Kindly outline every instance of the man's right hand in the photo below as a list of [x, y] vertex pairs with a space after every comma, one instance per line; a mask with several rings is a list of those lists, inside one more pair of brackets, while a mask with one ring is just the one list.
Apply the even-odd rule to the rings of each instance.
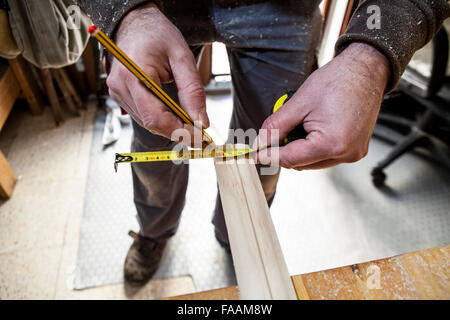
[[[150, 3], [139, 7], [126, 15], [118, 27], [115, 38], [117, 44], [156, 84], [167, 83], [174, 81], [177, 88], [179, 101], [182, 107], [191, 117], [195, 121], [201, 121], [203, 128], [207, 128], [209, 124], [206, 108], [205, 93], [196, 66], [196, 62], [193, 55], [179, 30], [173, 25], [155, 5]], [[152, 132], [170, 139], [173, 131], [182, 128], [187, 128], [193, 135], [194, 128], [185, 124], [176, 116], [145, 87], [139, 80], [118, 61], [114, 58], [107, 80], [110, 96], [124, 108], [138, 124]]]

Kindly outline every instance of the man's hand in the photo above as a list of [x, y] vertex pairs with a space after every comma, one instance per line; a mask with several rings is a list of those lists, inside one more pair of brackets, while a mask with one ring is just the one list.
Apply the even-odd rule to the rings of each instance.
[[[286, 104], [264, 122], [262, 129], [267, 129], [270, 140], [272, 130], [279, 130], [279, 138], [283, 138], [301, 122], [309, 135], [304, 139], [298, 140], [279, 148], [279, 158], [281, 167], [292, 168], [299, 170], [327, 168], [342, 163], [356, 162], [367, 154], [369, 142], [378, 114], [389, 76], [389, 63], [385, 56], [369, 45], [361, 43], [353, 43], [338, 56], [329, 63], [313, 73]], [[270, 150], [258, 153], [258, 162], [264, 164], [270, 164]], [[260, 147], [271, 144], [266, 141], [259, 136]]]
[[[116, 44], [157, 84], [175, 82], [178, 92], [178, 97], [181, 105], [194, 121], [201, 121], [204, 128], [210, 126], [206, 111], [205, 93], [197, 71], [195, 59], [179, 30], [164, 16], [154, 4], [146, 4], [128, 13], [121, 22], [116, 34]], [[130, 72], [118, 61], [114, 58], [107, 81], [111, 97], [119, 103], [133, 118], [136, 122], [153, 133], [170, 138], [173, 131], [180, 128], [186, 128], [193, 134], [194, 127], [186, 125], [177, 117], [161, 102]]]

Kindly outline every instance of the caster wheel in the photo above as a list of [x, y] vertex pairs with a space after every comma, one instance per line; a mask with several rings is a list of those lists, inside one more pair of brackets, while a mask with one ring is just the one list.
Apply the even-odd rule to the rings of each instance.
[[378, 169], [373, 169], [371, 173], [372, 177], [372, 181], [373, 183], [376, 187], [380, 187], [385, 185], [386, 176], [384, 172]]

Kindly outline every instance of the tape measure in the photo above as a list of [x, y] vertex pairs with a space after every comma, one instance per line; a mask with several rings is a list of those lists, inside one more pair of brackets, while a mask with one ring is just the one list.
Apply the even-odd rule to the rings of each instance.
[[210, 150], [206, 149], [195, 149], [176, 151], [158, 151], [148, 152], [126, 153], [116, 153], [114, 167], [116, 172], [118, 163], [152, 162], [159, 161], [181, 161], [194, 159], [215, 158], [236, 158], [250, 153], [256, 150], [249, 148], [233, 148], [232, 145], [223, 145]]
[[[283, 139], [280, 144], [285, 145], [293, 141], [300, 139], [305, 139], [308, 134], [304, 128], [302, 124], [299, 124]], [[290, 90], [292, 91], [289, 91], [278, 99], [275, 104], [273, 108], [273, 113], [274, 113], [284, 105], [295, 93], [295, 91]]]
[[[116, 153], [114, 167], [116, 172], [119, 163], [154, 162], [159, 161], [181, 161], [194, 159], [215, 158], [235, 158], [246, 155], [257, 150], [249, 148], [235, 148], [231, 145], [223, 145], [210, 150], [206, 149], [195, 149], [176, 151], [171, 150], [167, 151], [140, 152], [134, 153]], [[289, 133], [286, 138], [283, 139], [282, 144], [283, 145], [298, 139], [304, 139], [308, 134], [300, 123], [296, 128]], [[277, 111], [280, 108], [294, 95], [295, 91], [289, 91], [279, 98], [276, 102], [273, 108], [273, 113]]]

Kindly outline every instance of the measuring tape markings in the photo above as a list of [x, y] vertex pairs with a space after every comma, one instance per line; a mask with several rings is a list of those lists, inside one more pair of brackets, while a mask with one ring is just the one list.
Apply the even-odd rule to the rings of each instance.
[[187, 160], [192, 159], [215, 158], [222, 158], [235, 157], [247, 154], [255, 150], [248, 148], [242, 149], [218, 148], [210, 151], [191, 149], [192, 150], [170, 151], [158, 151], [148, 152], [126, 153], [116, 153], [115, 163], [151, 162], [160, 161], [166, 161]]

